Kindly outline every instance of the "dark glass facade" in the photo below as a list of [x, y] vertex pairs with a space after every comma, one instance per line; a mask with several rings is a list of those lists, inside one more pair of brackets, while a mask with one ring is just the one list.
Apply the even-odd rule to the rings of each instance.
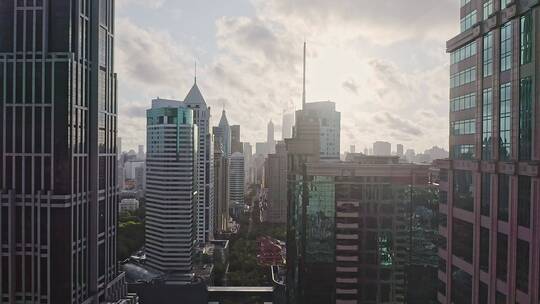
[[122, 278], [116, 266], [116, 232], [118, 192], [116, 174], [116, 143], [117, 129], [116, 78], [113, 65], [114, 15], [114, 0], [88, 1], [59, 0], [22, 0], [16, 1], [0, 1], [0, 133], [0, 189], [1, 247], [0, 280], [3, 284], [0, 290], [0, 303], [82, 303], [88, 300], [116, 302], [125, 292]]
[[[540, 7], [528, 0], [470, 0], [461, 2], [460, 12], [461, 22], [468, 16], [481, 14], [471, 26], [447, 41], [447, 50], [451, 55], [449, 99], [451, 106], [459, 96], [477, 96], [476, 107], [459, 111], [450, 111], [450, 147], [476, 146], [475, 156], [468, 159], [457, 153], [451, 153], [449, 160], [437, 161], [438, 166], [447, 173], [449, 179], [440, 181], [440, 193], [447, 193], [447, 204], [439, 204], [439, 211], [446, 216], [448, 225], [440, 228], [441, 238], [447, 241], [439, 245], [440, 262], [448, 271], [439, 271], [438, 277], [445, 285], [438, 294], [438, 302], [443, 303], [540, 303], [540, 232], [537, 228], [540, 223], [540, 197], [534, 194], [540, 192], [539, 164], [540, 154], [540, 129], [537, 122], [540, 112], [537, 99], [538, 80], [537, 75], [540, 65], [537, 36], [540, 29]], [[454, 60], [463, 48], [474, 43], [479, 51], [459, 61]], [[472, 82], [456, 82], [453, 76], [467, 73], [473, 69], [478, 74], [470, 78]], [[469, 128], [464, 122], [475, 121], [475, 129]]]

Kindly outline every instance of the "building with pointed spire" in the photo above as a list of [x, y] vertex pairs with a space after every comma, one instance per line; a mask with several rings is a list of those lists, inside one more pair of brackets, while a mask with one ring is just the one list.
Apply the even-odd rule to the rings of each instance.
[[275, 142], [275, 138], [274, 134], [275, 132], [275, 128], [273, 123], [271, 119], [267, 126], [267, 154], [270, 154], [275, 153], [275, 147], [276, 143]]
[[224, 110], [223, 109], [221, 118], [218, 127], [213, 128], [215, 139], [215, 140], [219, 140], [221, 144], [223, 147], [223, 152], [226, 156], [230, 156], [231, 154], [231, 132], [229, 123], [226, 116], [226, 111]]
[[197, 220], [197, 241], [204, 244], [213, 238], [214, 216], [214, 188], [213, 159], [213, 139], [210, 130], [211, 109], [207, 105], [205, 100], [197, 84], [197, 78], [195, 74], [194, 83], [192, 87], [185, 98], [184, 103], [187, 107], [193, 110], [194, 118], [194, 122], [198, 127], [198, 164], [198, 192], [197, 212], [196, 216]]

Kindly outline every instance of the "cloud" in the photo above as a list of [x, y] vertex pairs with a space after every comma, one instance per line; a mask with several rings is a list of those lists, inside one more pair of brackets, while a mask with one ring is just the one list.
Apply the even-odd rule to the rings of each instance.
[[135, 5], [145, 7], [143, 8], [157, 9], [161, 8], [165, 4], [167, 0], [116, 0], [116, 4], [117, 8], [125, 8], [129, 6]]
[[349, 91], [355, 94], [358, 94], [359, 86], [353, 81], [355, 80], [347, 80], [343, 82], [343, 88], [344, 88]]

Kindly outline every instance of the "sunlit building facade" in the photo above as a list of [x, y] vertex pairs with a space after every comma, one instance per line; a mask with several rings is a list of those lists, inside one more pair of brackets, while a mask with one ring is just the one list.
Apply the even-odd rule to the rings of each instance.
[[536, 76], [540, 66], [538, 42], [540, 9], [535, 1], [482, 0], [461, 0], [460, 33], [446, 43], [450, 56], [450, 160], [439, 161], [440, 173], [441, 215], [440, 230], [441, 238], [438, 301], [444, 303], [539, 303], [540, 259], [540, 180], [538, 176], [540, 155], [540, 130], [537, 120], [540, 109], [535, 101], [538, 97], [539, 80]]

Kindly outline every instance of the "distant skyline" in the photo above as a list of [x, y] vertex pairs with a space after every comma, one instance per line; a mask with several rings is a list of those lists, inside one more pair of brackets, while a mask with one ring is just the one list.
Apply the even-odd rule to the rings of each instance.
[[119, 134], [123, 139], [123, 149], [127, 151], [145, 143], [145, 112], [150, 106], [151, 99], [156, 97], [182, 99], [193, 85], [194, 63], [198, 62], [198, 84], [212, 111], [212, 126], [217, 125], [224, 105], [231, 123], [242, 125], [242, 140], [254, 143], [266, 139], [266, 123], [271, 120], [276, 121], [276, 138], [281, 138], [281, 117], [284, 110], [291, 112], [301, 107], [302, 45], [304, 37], [308, 42], [307, 101], [332, 100], [342, 114], [341, 150], [346, 152], [351, 144], [361, 150], [379, 140], [402, 144], [407, 148], [423, 151], [435, 145], [448, 149], [448, 75], [449, 57], [445, 53], [445, 42], [460, 31], [455, 22], [459, 14], [459, 2], [454, 0], [377, 1], [339, 0], [334, 1], [318, 0], [202, 0], [198, 1], [178, 0], [117, 0], [116, 67], [119, 77]]

